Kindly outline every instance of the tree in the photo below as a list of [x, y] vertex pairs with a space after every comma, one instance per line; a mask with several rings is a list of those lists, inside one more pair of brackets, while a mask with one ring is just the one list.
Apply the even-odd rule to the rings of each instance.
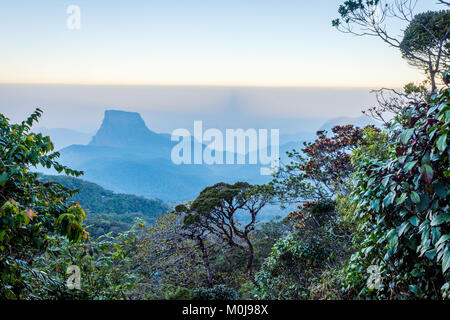
[[49, 239], [49, 245], [45, 252], [33, 260], [34, 269], [51, 274], [52, 278], [62, 283], [66, 282], [67, 276], [66, 272], [70, 266], [74, 265], [80, 268], [80, 288], [75, 290], [65, 287], [55, 287], [39, 285], [34, 286], [33, 295], [43, 299], [70, 299], [101, 300], [126, 299], [135, 286], [136, 276], [131, 268], [131, 260], [135, 253], [135, 231], [132, 229], [124, 233], [113, 236], [109, 234], [81, 243], [72, 243], [62, 237], [53, 237]]
[[[429, 73], [433, 92], [437, 88], [436, 79], [436, 74], [443, 73], [449, 65], [450, 59], [450, 10], [443, 10], [435, 12], [431, 11], [418, 14], [410, 21], [408, 26], [404, 32], [403, 38], [400, 44], [400, 49], [404, 58], [408, 61], [409, 64], [425, 71]], [[415, 53], [412, 56], [411, 52]]]
[[[216, 236], [231, 247], [238, 248], [245, 252], [247, 256], [247, 263], [246, 268], [249, 279], [254, 282], [253, 266], [254, 260], [254, 248], [252, 240], [250, 236], [255, 229], [256, 220], [258, 215], [264, 206], [270, 202], [273, 196], [272, 188], [268, 186], [253, 186], [244, 182], [238, 182], [232, 185], [224, 183], [218, 183], [213, 186], [205, 188], [196, 199], [187, 205], [177, 207], [180, 213], [185, 214], [184, 223], [186, 227], [193, 225], [200, 227]], [[242, 224], [239, 220], [243, 220]]]
[[[410, 64], [425, 70], [431, 83], [431, 91], [437, 90], [436, 75], [447, 67], [449, 58], [450, 14], [449, 10], [434, 12], [429, 12], [415, 15], [414, 11], [417, 0], [396, 0], [392, 1], [374, 0], [347, 0], [337, 9], [341, 17], [332, 21], [332, 25], [342, 32], [360, 36], [369, 36], [378, 37], [390, 46], [399, 49], [404, 57]], [[403, 37], [393, 36], [387, 29], [386, 23], [390, 19], [397, 19], [407, 24]], [[441, 1], [443, 5], [448, 5], [446, 1]]]
[[[213, 274], [211, 268], [207, 245], [206, 244], [208, 235], [209, 235], [208, 229], [204, 227], [208, 223], [205, 216], [195, 215], [190, 214], [183, 217], [183, 223], [182, 228], [178, 229], [179, 234], [183, 237], [191, 240], [195, 242], [201, 252], [204, 265], [207, 272], [208, 282], [208, 287], [213, 287]], [[181, 213], [188, 212], [188, 208], [184, 205], [180, 205], [175, 208], [174, 213], [178, 214]]]
[[[427, 87], [426, 80], [420, 84], [409, 83], [404, 86], [402, 91], [395, 89], [387, 88], [383, 88], [376, 90], [372, 90], [371, 92], [376, 94], [378, 104], [374, 106], [362, 111], [362, 113], [382, 123], [387, 127], [389, 127], [391, 123], [387, 120], [392, 118], [392, 116], [400, 113], [404, 106], [411, 102], [419, 103], [424, 100], [428, 100], [431, 96]], [[386, 118], [386, 113], [387, 115], [390, 118]]]
[[10, 124], [8, 119], [0, 113], [0, 243], [0, 298], [23, 298], [32, 290], [30, 278], [37, 278], [42, 282], [56, 283], [45, 274], [37, 272], [32, 268], [33, 257], [44, 251], [48, 244], [49, 237], [56, 234], [64, 236], [72, 242], [77, 242], [88, 236], [82, 225], [85, 214], [82, 208], [78, 204], [67, 201], [73, 192], [57, 183], [45, 183], [40, 181], [38, 173], [30, 171], [40, 165], [47, 168], [53, 168], [59, 172], [64, 172], [69, 175], [80, 176], [82, 172], [72, 170], [60, 164], [56, 161], [60, 153], [53, 152], [53, 145], [49, 137], [45, 137], [31, 132], [31, 127], [43, 113], [38, 109], [25, 121], [20, 124]]
[[341, 265], [348, 256], [347, 248], [352, 237], [346, 230], [338, 226], [338, 214], [335, 209], [335, 202], [328, 200], [308, 202], [298, 207], [299, 210], [292, 212], [286, 219], [295, 223], [295, 230], [286, 236], [278, 239], [256, 276], [259, 286], [257, 293], [261, 299], [311, 299], [313, 281], [320, 277], [323, 273]]
[[[158, 217], [155, 223], [149, 226], [141, 225], [142, 229], [136, 234], [136, 250], [132, 258], [132, 262], [133, 268], [138, 276], [137, 289], [131, 297], [139, 299], [164, 299], [166, 294], [174, 290], [178, 287], [191, 288], [208, 285], [207, 278], [207, 272], [205, 272], [201, 253], [197, 246], [196, 242], [184, 236], [183, 225], [183, 218], [178, 214], [171, 212]], [[209, 251], [216, 252], [209, 245]]]
[[311, 143], [304, 143], [304, 148], [300, 151], [294, 150], [287, 155], [292, 159], [290, 163], [281, 168], [271, 183], [277, 192], [278, 197], [285, 202], [297, 202], [300, 200], [312, 200], [329, 198], [337, 194], [345, 186], [344, 182], [348, 179], [353, 171], [349, 153], [356, 148], [361, 140], [363, 130], [352, 125], [345, 126], [335, 126], [332, 130], [333, 135], [329, 137], [326, 131], [318, 131], [316, 140]]

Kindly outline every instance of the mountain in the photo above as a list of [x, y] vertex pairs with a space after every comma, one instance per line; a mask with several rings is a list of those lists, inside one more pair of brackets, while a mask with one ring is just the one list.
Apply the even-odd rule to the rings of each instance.
[[36, 132], [43, 134], [45, 136], [50, 136], [55, 148], [55, 150], [59, 150], [68, 146], [75, 144], [87, 144], [92, 138], [92, 134], [64, 128], [50, 128], [40, 127], [42, 128], [37, 128]]
[[[268, 183], [269, 177], [260, 175], [259, 166], [255, 165], [175, 165], [170, 158], [172, 148], [177, 142], [172, 142], [168, 134], [161, 134], [151, 131], [138, 113], [113, 110], [106, 110], [101, 126], [88, 145], [72, 145], [61, 150], [60, 162], [71, 167], [85, 172], [84, 179], [98, 184], [115, 192], [131, 193], [150, 198], [159, 198], [169, 203], [191, 200], [197, 196], [204, 188], [219, 181], [230, 182], [245, 180], [251, 183]], [[191, 138], [191, 148], [194, 142]]]
[[118, 194], [105, 189], [94, 183], [71, 177], [65, 176], [43, 176], [42, 181], [52, 181], [57, 182], [73, 190], [80, 190], [71, 200], [76, 201], [82, 206], [86, 213], [86, 225], [90, 226], [87, 230], [94, 236], [98, 236], [104, 233], [125, 231], [129, 229], [135, 218], [140, 218], [150, 224], [154, 222], [156, 218], [162, 215], [170, 209], [166, 204], [159, 200], [153, 200], [128, 194]]
[[[171, 150], [177, 142], [171, 141], [170, 135], [157, 133], [149, 129], [139, 113], [114, 110], [106, 110], [103, 121], [99, 129], [87, 145], [75, 144], [61, 150], [60, 163], [85, 172], [83, 178], [115, 192], [124, 193], [130, 193], [149, 198], [158, 198], [168, 203], [173, 204], [194, 199], [205, 187], [222, 181], [229, 183], [240, 181], [246, 181], [253, 184], [263, 184], [270, 181], [271, 176], [261, 176], [260, 171], [261, 165], [242, 164], [238, 165], [174, 164], [171, 159]], [[303, 141], [313, 141], [316, 134], [307, 132], [300, 132], [296, 134], [280, 136], [280, 153], [281, 163], [287, 164], [289, 160], [286, 155], [286, 151], [303, 148]], [[351, 123], [359, 126], [372, 123], [369, 118], [340, 118], [329, 120], [320, 129], [331, 129], [334, 125]], [[259, 160], [256, 150], [245, 155], [245, 163], [249, 163], [249, 157], [256, 155]], [[192, 149], [194, 143], [192, 138], [190, 144]]]
[[103, 147], [108, 147], [124, 149], [145, 149], [146, 152], [153, 152], [167, 157], [170, 153], [172, 143], [168, 135], [162, 135], [149, 130], [139, 113], [114, 110], [105, 111], [104, 119], [100, 128], [90, 142], [88, 146]]
[[312, 141], [314, 140], [316, 136], [315, 132], [296, 132], [298, 133], [290, 134], [280, 134], [280, 146], [293, 143], [301, 143], [305, 141]]
[[[87, 145], [75, 144], [61, 150], [61, 163], [78, 170], [82, 170], [86, 173], [83, 178], [115, 192], [135, 194], [149, 198], [158, 198], [171, 204], [192, 200], [206, 187], [221, 181], [229, 183], [240, 181], [246, 181], [253, 184], [263, 184], [270, 181], [271, 176], [261, 176], [260, 171], [261, 165], [240, 164], [226, 165], [187, 164], [175, 165], [171, 159], [171, 152], [173, 147], [177, 142], [173, 142], [168, 134], [160, 134], [149, 129], [139, 113], [114, 110], [106, 110], [103, 121], [99, 129]], [[291, 135], [281, 135], [279, 152], [281, 163], [285, 164], [289, 162], [286, 151], [303, 148], [303, 141], [314, 141], [315, 134], [307, 132], [301, 132]], [[320, 129], [329, 130], [336, 125], [352, 124], [362, 126], [375, 123], [368, 117], [353, 118], [335, 118], [325, 123]], [[249, 163], [249, 157], [259, 152], [255, 150], [247, 154], [245, 163]], [[192, 150], [194, 142], [192, 138], [190, 143]]]
[[[228, 165], [185, 164], [177, 165], [173, 163], [170, 156], [172, 148], [177, 142], [171, 141], [170, 135], [157, 133], [149, 129], [142, 118], [138, 113], [113, 110], [107, 110], [104, 115], [104, 119], [99, 129], [88, 144], [84, 145], [80, 144], [71, 145], [61, 150], [61, 163], [75, 169], [84, 171], [84, 179], [117, 193], [126, 194], [134, 194], [148, 198], [158, 198], [170, 205], [192, 200], [206, 187], [219, 182], [233, 183], [239, 181], [246, 181], [252, 184], [264, 184], [271, 180], [271, 176], [261, 176], [260, 171], [261, 165], [240, 164]], [[286, 155], [286, 151], [303, 148], [303, 141], [313, 141], [316, 134], [307, 132], [280, 136], [280, 150], [281, 163], [286, 165], [290, 160]], [[336, 118], [325, 123], [320, 130], [329, 129], [338, 124], [352, 124], [360, 126], [374, 123], [368, 118]], [[254, 151], [244, 155], [248, 164], [248, 159], [258, 151]], [[194, 142], [191, 138], [191, 148]], [[268, 211], [268, 217], [272, 214]]]
[[362, 116], [353, 118], [351, 117], [344, 117], [334, 118], [329, 120], [320, 127], [320, 131], [324, 130], [330, 132], [333, 127], [337, 125], [342, 125], [340, 126], [352, 124], [353, 125], [362, 128], [366, 126], [371, 125], [379, 126], [379, 123], [378, 123], [370, 117], [364, 115]]

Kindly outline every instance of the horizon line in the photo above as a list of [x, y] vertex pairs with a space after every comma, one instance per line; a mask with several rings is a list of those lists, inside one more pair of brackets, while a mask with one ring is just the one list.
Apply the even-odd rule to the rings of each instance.
[[[277, 85], [239, 84], [193, 84], [173, 83], [163, 84], [159, 83], [139, 84], [140, 83], [132, 84], [104, 83], [75, 83], [33, 82], [0, 82], [0, 85], [13, 85], [36, 86], [73, 86], [96, 87], [201, 87], [224, 88], [270, 88], [277, 89], [275, 88], [286, 89], [316, 89], [320, 88], [329, 89], [365, 89], [374, 90], [388, 87], [390, 86], [368, 86], [370, 85], [362, 86], [327, 85]], [[399, 89], [404, 86], [393, 86], [392, 89]]]

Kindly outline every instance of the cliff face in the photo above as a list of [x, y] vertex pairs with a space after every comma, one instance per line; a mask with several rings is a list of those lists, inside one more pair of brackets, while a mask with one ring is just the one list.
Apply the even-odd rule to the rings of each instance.
[[140, 148], [144, 147], [159, 148], [166, 148], [170, 147], [170, 142], [168, 138], [163, 135], [158, 134], [148, 129], [139, 113], [113, 110], [107, 110], [105, 113], [104, 119], [100, 128], [96, 134], [92, 139], [89, 145], [96, 146], [122, 148]]

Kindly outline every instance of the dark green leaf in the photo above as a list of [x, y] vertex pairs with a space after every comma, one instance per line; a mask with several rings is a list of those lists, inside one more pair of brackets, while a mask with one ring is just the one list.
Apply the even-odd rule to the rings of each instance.
[[5, 186], [5, 185], [9, 178], [9, 174], [7, 172], [3, 172], [0, 176], [0, 186], [3, 186], [1, 187]]
[[412, 161], [410, 161], [405, 164], [404, 166], [404, 170], [408, 172], [411, 170], [412, 170], [412, 169], [418, 161], [416, 160]]
[[437, 180], [432, 183], [433, 187], [433, 188], [435, 192], [439, 197], [439, 198], [444, 199], [447, 197], [448, 193], [448, 187], [444, 185], [438, 181]]
[[410, 226], [410, 225], [409, 221], [406, 221], [402, 223], [398, 229], [398, 236], [400, 237], [407, 231]]
[[398, 242], [398, 237], [397, 233], [395, 229], [391, 229], [393, 230], [390, 230], [387, 236], [390, 248], [395, 248], [397, 246]]
[[448, 213], [443, 213], [434, 216], [431, 222], [431, 226], [437, 226], [450, 221], [450, 213], [446, 212]]
[[420, 198], [417, 192], [413, 191], [411, 193], [411, 198], [412, 202], [418, 204], [416, 203], [420, 203]]
[[446, 247], [443, 257], [442, 262], [442, 268], [444, 274], [450, 267], [450, 249], [449, 251]]
[[421, 167], [422, 171], [422, 177], [425, 182], [425, 183], [429, 184], [431, 183], [433, 178], [434, 172], [431, 166], [427, 164], [423, 164]]
[[396, 204], [398, 205], [402, 204], [406, 199], [407, 198], [407, 194], [406, 193], [402, 193], [402, 194], [398, 199], [397, 197]]
[[395, 192], [391, 192], [384, 198], [383, 203], [385, 207], [386, 207], [393, 203], [394, 200], [396, 195]]
[[436, 142], [436, 145], [439, 150], [439, 151], [443, 152], [447, 147], [447, 133], [445, 134], [440, 136]]
[[412, 225], [416, 227], [418, 226], [419, 220], [417, 216], [412, 216], [409, 220]]
[[401, 133], [400, 136], [401, 141], [403, 144], [407, 144], [409, 140], [413, 134], [415, 130], [415, 128], [410, 128], [412, 129], [408, 129]]

